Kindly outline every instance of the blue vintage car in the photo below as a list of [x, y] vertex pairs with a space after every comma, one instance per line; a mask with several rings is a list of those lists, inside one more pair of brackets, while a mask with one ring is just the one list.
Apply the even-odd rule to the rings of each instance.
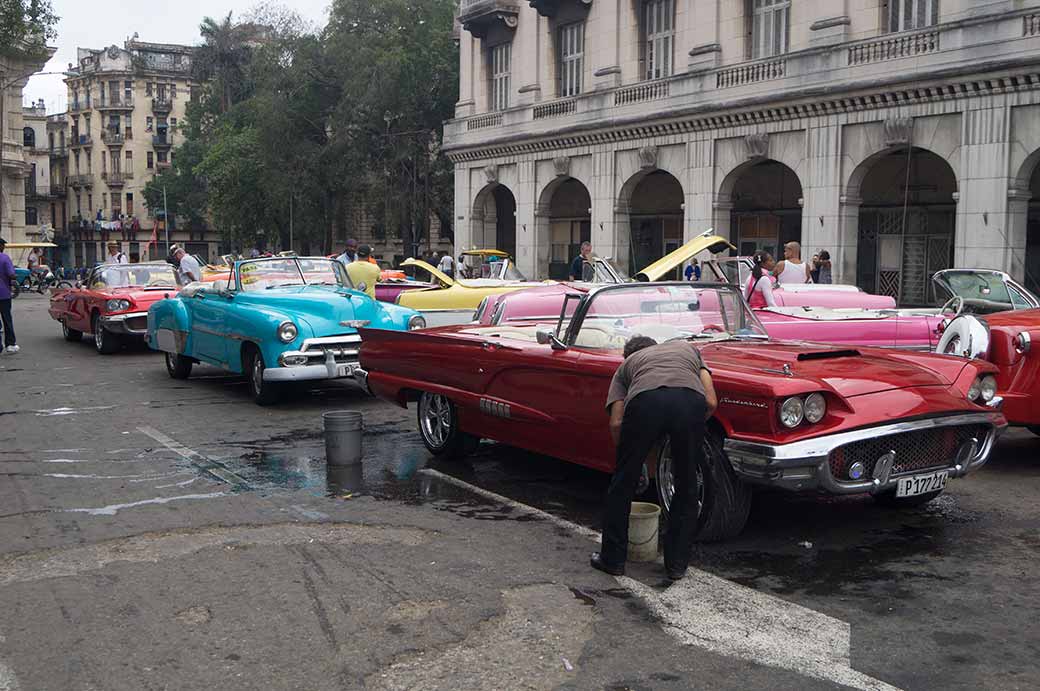
[[353, 286], [341, 262], [319, 257], [274, 257], [237, 261], [227, 279], [209, 283], [189, 283], [176, 296], [158, 301], [149, 308], [146, 340], [152, 349], [163, 351], [170, 376], [177, 379], [188, 378], [194, 363], [205, 363], [246, 375], [254, 400], [263, 406], [278, 401], [281, 387], [290, 382], [329, 379], [352, 378], [358, 366], [361, 338], [357, 329], [364, 327], [400, 330], [425, 328], [425, 319], [414, 310], [376, 301], [363, 292], [364, 286]]

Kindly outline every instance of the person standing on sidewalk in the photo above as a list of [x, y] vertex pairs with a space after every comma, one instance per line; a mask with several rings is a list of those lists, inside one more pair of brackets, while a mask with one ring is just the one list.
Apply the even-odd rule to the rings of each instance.
[[694, 534], [698, 521], [696, 466], [703, 463], [703, 445], [706, 421], [718, 406], [710, 372], [704, 364], [697, 349], [687, 340], [674, 340], [659, 344], [646, 336], [635, 336], [626, 343], [624, 350], [625, 359], [614, 375], [608, 393], [609, 428], [616, 447], [616, 468], [607, 492], [600, 552], [592, 554], [590, 566], [612, 575], [623, 575], [627, 558], [629, 522], [631, 506], [644, 462], [651, 449], [665, 436], [669, 436], [674, 464], [675, 494], [671, 502], [668, 531], [664, 541], [664, 562], [668, 579], [679, 580], [685, 575], [689, 562]]
[[14, 267], [10, 258], [5, 252], [6, 240], [0, 237], [0, 321], [2, 321], [4, 340], [3, 344], [7, 353], [12, 354], [18, 353], [20, 349], [16, 342], [16, 338], [13, 326], [11, 282], [16, 278]]

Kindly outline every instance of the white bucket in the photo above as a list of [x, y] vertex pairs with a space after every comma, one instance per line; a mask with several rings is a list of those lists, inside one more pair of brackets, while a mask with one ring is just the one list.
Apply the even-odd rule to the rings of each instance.
[[650, 562], [656, 560], [658, 551], [659, 524], [661, 509], [656, 504], [643, 502], [632, 502], [629, 523], [628, 546], [628, 560], [636, 562]]

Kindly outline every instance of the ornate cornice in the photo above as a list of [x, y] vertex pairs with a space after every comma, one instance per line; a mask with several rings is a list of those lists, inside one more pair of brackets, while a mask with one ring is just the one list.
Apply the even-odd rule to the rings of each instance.
[[954, 82], [858, 93], [828, 98], [806, 98], [800, 102], [759, 104], [755, 107], [720, 107], [712, 113], [707, 105], [697, 109], [711, 113], [689, 115], [661, 113], [657, 122], [646, 122], [646, 114], [631, 123], [610, 126], [606, 120], [603, 129], [589, 129], [567, 133], [523, 134], [490, 145], [470, 148], [461, 146], [446, 153], [454, 163], [492, 159], [499, 157], [562, 151], [569, 148], [621, 143], [658, 137], [766, 124], [849, 113], [853, 114], [903, 106], [916, 105], [1009, 93], [1040, 90], [1040, 69], [1029, 73], [959, 80]]

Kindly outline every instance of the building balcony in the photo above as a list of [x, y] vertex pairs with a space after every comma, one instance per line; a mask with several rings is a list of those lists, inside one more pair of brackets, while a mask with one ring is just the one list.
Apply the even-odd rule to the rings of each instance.
[[117, 98], [113, 99], [109, 98], [102, 98], [96, 105], [96, 109], [103, 111], [119, 111], [132, 110], [134, 106], [132, 98]]
[[121, 187], [129, 180], [133, 178], [133, 172], [103, 172], [101, 175], [102, 178], [110, 188], [117, 187]]
[[72, 187], [92, 187], [93, 183], [93, 176], [89, 174], [76, 174], [68, 177], [68, 184]]
[[122, 146], [125, 142], [125, 137], [123, 133], [109, 130], [103, 130], [101, 134], [102, 141], [107, 145], [111, 147], [115, 147]]
[[168, 114], [171, 112], [173, 105], [172, 99], [168, 97], [157, 97], [152, 99], [152, 110], [154, 114], [161, 115]]
[[70, 113], [74, 114], [90, 110], [91, 108], [89, 101], [73, 101], [69, 103], [68, 109]]
[[90, 135], [79, 135], [73, 137], [70, 146], [73, 148], [88, 146], [92, 146], [93, 142]]
[[65, 197], [67, 190], [65, 183], [61, 182], [53, 182], [51, 185], [51, 190], [52, 194], [56, 197]]
[[65, 146], [61, 146], [57, 147], [49, 148], [49, 154], [50, 158], [55, 159], [67, 158], [68, 154], [68, 151]]
[[461, 0], [458, 19], [464, 29], [471, 32], [475, 37], [483, 38], [487, 35], [489, 28], [497, 22], [503, 22], [510, 30], [517, 26], [520, 4], [519, 0]]
[[172, 145], [172, 136], [168, 135], [153, 135], [152, 142], [153, 147], [159, 149], [170, 148]]
[[157, 161], [155, 164], [155, 168], [159, 171], [164, 171], [170, 169], [172, 165], [170, 161]]
[[[1035, 9], [1004, 12], [961, 20], [919, 30], [880, 35], [874, 38], [814, 47], [769, 58], [719, 66], [719, 47], [705, 46], [691, 50], [689, 71], [667, 78], [596, 89], [572, 98], [550, 99], [496, 112], [471, 113], [461, 105], [456, 118], [444, 124], [445, 151], [489, 149], [527, 138], [544, 138], [547, 131], [562, 138], [608, 126], [612, 129], [644, 125], [656, 119], [688, 118], [692, 129], [736, 126], [780, 117], [779, 107], [789, 108], [795, 116], [808, 117], [841, 111], [855, 111], [931, 99], [950, 99], [984, 87], [998, 93], [1025, 87], [1033, 82], [1036, 58], [1040, 51], [1040, 11]], [[977, 74], [999, 71], [998, 77], [979, 81]], [[484, 0], [463, 1], [463, 6], [484, 6]]]

